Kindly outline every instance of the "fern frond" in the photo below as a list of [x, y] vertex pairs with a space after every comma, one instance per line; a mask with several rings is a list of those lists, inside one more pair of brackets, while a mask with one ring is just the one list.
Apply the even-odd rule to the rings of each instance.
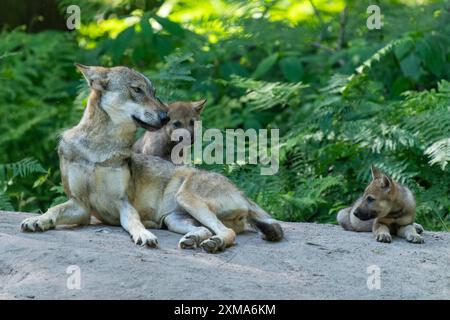
[[436, 164], [440, 166], [442, 170], [445, 170], [447, 165], [450, 161], [450, 138], [444, 138], [434, 143], [425, 150], [425, 154], [429, 155], [431, 159], [430, 159], [429, 163], [430, 165], [434, 165]]
[[0, 171], [12, 171], [12, 177], [20, 176], [21, 177], [25, 177], [33, 173], [46, 173], [46, 171], [38, 161], [32, 158], [25, 158], [17, 162], [8, 164], [0, 164]]
[[240, 99], [241, 102], [249, 105], [252, 110], [257, 111], [266, 110], [278, 105], [284, 106], [291, 103], [293, 99], [298, 98], [302, 89], [309, 87], [301, 82], [293, 83], [269, 82], [236, 76], [232, 76], [231, 80], [229, 84], [238, 88], [245, 89], [245, 94]]
[[195, 81], [191, 74], [191, 69], [188, 63], [192, 61], [193, 53], [181, 53], [177, 52], [166, 57], [165, 58], [165, 63], [163, 68], [159, 70], [159, 72], [152, 77], [157, 80], [166, 81], [186, 81], [191, 82]]
[[0, 190], [0, 210], [10, 211], [14, 211], [14, 209], [11, 203], [9, 198], [4, 192]]

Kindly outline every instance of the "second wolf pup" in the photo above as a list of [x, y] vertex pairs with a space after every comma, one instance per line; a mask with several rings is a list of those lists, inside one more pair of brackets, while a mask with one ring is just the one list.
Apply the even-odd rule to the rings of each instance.
[[192, 144], [194, 140], [194, 127], [195, 121], [199, 121], [201, 112], [203, 111], [206, 100], [201, 100], [197, 101], [180, 101], [172, 103], [168, 106], [168, 114], [170, 121], [165, 126], [158, 130], [153, 132], [147, 131], [145, 133], [133, 146], [133, 152], [140, 153], [147, 155], [157, 156], [169, 161], [171, 161], [171, 153], [173, 148], [178, 142], [171, 139], [173, 131], [179, 129], [184, 129], [189, 132]]
[[350, 207], [340, 210], [337, 217], [338, 222], [344, 229], [352, 231], [372, 231], [377, 241], [381, 242], [390, 243], [392, 240], [391, 234], [395, 234], [403, 238], [412, 243], [424, 243], [423, 239], [419, 234], [423, 232], [422, 225], [414, 223], [416, 206], [413, 194], [408, 188], [394, 181], [388, 176], [373, 166], [371, 167], [372, 177], [372, 181], [366, 189], [363, 195]]

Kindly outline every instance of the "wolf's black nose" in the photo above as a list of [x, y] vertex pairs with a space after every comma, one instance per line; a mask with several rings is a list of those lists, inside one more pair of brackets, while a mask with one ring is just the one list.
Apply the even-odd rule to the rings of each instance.
[[158, 114], [161, 124], [164, 125], [168, 123], [170, 119], [167, 113], [168, 112], [163, 111], [160, 111]]

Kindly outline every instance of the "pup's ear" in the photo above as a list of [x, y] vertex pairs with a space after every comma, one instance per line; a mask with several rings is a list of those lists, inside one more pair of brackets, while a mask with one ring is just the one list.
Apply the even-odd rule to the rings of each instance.
[[88, 83], [89, 87], [94, 90], [100, 91], [104, 91], [107, 87], [108, 82], [107, 77], [107, 69], [102, 67], [88, 66], [83, 65], [78, 63], [75, 63], [77, 68], [83, 75]]
[[207, 101], [206, 99], [201, 99], [203, 100], [195, 101], [191, 102], [191, 106], [199, 113], [201, 113], [202, 112]]
[[371, 165], [371, 169], [372, 177], [373, 180], [381, 178], [383, 174], [382, 173], [380, 170], [373, 165]]
[[173, 102], [166, 105], [168, 108], [169, 109], [173, 108], [180, 102], [176, 101], [178, 102]]
[[393, 193], [395, 188], [395, 185], [390, 177], [385, 174], [382, 174], [382, 187], [385, 191], [385, 192], [389, 193]]

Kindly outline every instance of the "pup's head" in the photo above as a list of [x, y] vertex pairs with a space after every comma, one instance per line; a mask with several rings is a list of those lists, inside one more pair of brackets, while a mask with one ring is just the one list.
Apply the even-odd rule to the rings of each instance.
[[373, 166], [371, 167], [372, 175], [372, 180], [366, 189], [362, 197], [354, 210], [354, 215], [361, 220], [369, 220], [375, 218], [381, 218], [387, 216], [391, 211], [396, 192], [396, 186], [393, 180], [388, 176], [377, 169], [377, 168]]
[[155, 90], [149, 79], [140, 73], [126, 67], [118, 67], [108, 68], [75, 64], [82, 73], [86, 79], [91, 90], [100, 94], [100, 102], [99, 104], [115, 124], [122, 126], [139, 126], [151, 131], [157, 130], [166, 124], [169, 120], [167, 113], [167, 108], [155, 95]]
[[193, 140], [194, 129], [194, 123], [200, 119], [200, 115], [204, 108], [206, 102], [206, 98], [202, 100], [188, 102], [182, 101], [178, 101], [170, 104], [168, 114], [170, 119], [164, 128], [164, 129], [170, 138], [173, 131], [177, 129], [185, 129], [190, 132], [191, 138], [191, 142], [195, 141]]

